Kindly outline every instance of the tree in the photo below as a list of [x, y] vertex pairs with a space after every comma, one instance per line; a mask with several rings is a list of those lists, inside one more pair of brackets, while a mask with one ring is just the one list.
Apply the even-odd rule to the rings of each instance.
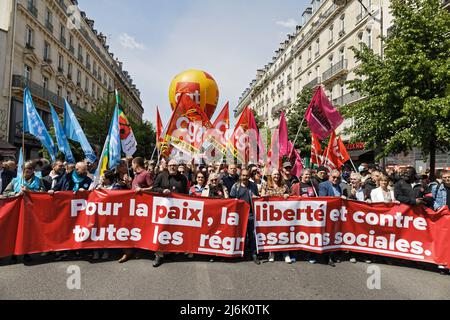
[[350, 130], [354, 135], [352, 141], [365, 141], [369, 147], [379, 149], [377, 158], [402, 152], [409, 152], [414, 147], [420, 148], [425, 156], [430, 155], [431, 174], [435, 173], [436, 150], [446, 151], [450, 150], [450, 100], [448, 92], [450, 56], [450, 29], [450, 14], [442, 8], [440, 0], [391, 0], [391, 12], [393, 16], [393, 27], [388, 37], [385, 37], [385, 52], [383, 60], [363, 43], [361, 50], [353, 48], [356, 58], [362, 61], [355, 73], [356, 79], [348, 82], [350, 89], [355, 90], [368, 98], [357, 104], [341, 108], [344, 115], [355, 120]]
[[[152, 123], [148, 121], [143, 121], [139, 123], [135, 123], [130, 120], [130, 123], [133, 129], [133, 132], [135, 136], [136, 140], [138, 144], [137, 151], [134, 156], [137, 157], [142, 157], [146, 159], [150, 159], [156, 144], [156, 134], [155, 129]], [[156, 152], [154, 159], [156, 160], [157, 157]]]
[[311, 152], [311, 137], [310, 130], [304, 120], [307, 109], [313, 97], [314, 93], [314, 88], [304, 88], [297, 96], [295, 103], [288, 109], [286, 117], [287, 118], [289, 138], [293, 143], [300, 127], [300, 132], [297, 139], [295, 143], [295, 148], [299, 150], [302, 157], [309, 157]]

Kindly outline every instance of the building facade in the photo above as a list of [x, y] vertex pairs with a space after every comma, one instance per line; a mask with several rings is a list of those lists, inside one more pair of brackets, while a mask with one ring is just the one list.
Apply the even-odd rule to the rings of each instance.
[[[0, 118], [2, 124], [0, 128], [0, 139], [18, 148], [22, 145], [23, 92], [25, 88], [29, 88], [38, 111], [49, 129], [52, 125], [48, 101], [52, 104], [58, 113], [63, 112], [64, 98], [68, 100], [76, 113], [92, 111], [97, 103], [114, 95], [114, 89], [117, 88], [134, 99], [127, 99], [129, 117], [139, 122], [142, 118], [143, 111], [140, 93], [127, 73], [122, 69], [122, 65], [109, 50], [106, 37], [94, 28], [94, 20], [89, 19], [85, 12], [79, 11], [77, 0], [5, 0], [9, 16], [9, 25], [0, 31], [1, 50], [5, 50], [5, 55], [1, 54], [0, 68], [5, 72], [1, 72]], [[30, 136], [26, 136], [25, 144], [27, 158], [37, 157], [41, 147], [37, 141]]]
[[[357, 60], [351, 48], [359, 48], [363, 42], [376, 53], [383, 56], [383, 45], [380, 35], [386, 36], [393, 22], [393, 18], [389, 11], [390, 0], [311, 0], [311, 5], [304, 10], [301, 19], [301, 25], [297, 26], [294, 33], [288, 35], [286, 40], [282, 42], [269, 63], [257, 71], [255, 78], [241, 96], [235, 111], [235, 117], [239, 117], [246, 105], [253, 109], [265, 123], [268, 128], [273, 129], [278, 126], [281, 111], [286, 111], [295, 101], [298, 94], [306, 87], [313, 88], [322, 84], [328, 97], [334, 106], [352, 105], [364, 98], [357, 92], [352, 93], [345, 83], [355, 78], [355, 70], [361, 62]], [[374, 150], [365, 150], [363, 143], [351, 144], [350, 152], [353, 160], [361, 162], [374, 160]], [[352, 125], [352, 119], [346, 119], [338, 132]], [[437, 166], [450, 166], [450, 157], [445, 155], [446, 160]], [[348, 141], [351, 137], [343, 135], [343, 140]], [[389, 158], [391, 165], [395, 162], [395, 158]], [[448, 0], [443, 4], [448, 7]]]

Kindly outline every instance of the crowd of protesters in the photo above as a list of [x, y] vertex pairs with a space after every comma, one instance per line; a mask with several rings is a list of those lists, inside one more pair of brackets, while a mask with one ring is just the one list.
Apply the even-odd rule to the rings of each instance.
[[[262, 263], [257, 253], [254, 229], [254, 215], [252, 202], [254, 198], [269, 196], [284, 197], [337, 197], [370, 203], [401, 203], [413, 206], [424, 205], [437, 211], [446, 206], [450, 206], [450, 170], [444, 170], [436, 181], [430, 181], [428, 173], [418, 174], [413, 167], [383, 169], [373, 164], [362, 163], [356, 172], [349, 167], [342, 168], [342, 172], [338, 170], [329, 171], [322, 166], [314, 170], [305, 168], [299, 177], [291, 174], [292, 164], [287, 162], [282, 165], [282, 170], [267, 171], [262, 164], [253, 164], [246, 166], [231, 164], [216, 164], [206, 165], [182, 164], [174, 160], [168, 161], [162, 160], [157, 164], [139, 157], [122, 159], [116, 169], [104, 172], [96, 189], [119, 190], [133, 190], [136, 194], [147, 193], [157, 193], [168, 195], [173, 193], [212, 198], [233, 198], [243, 200], [250, 204], [250, 213], [248, 223], [246, 242], [247, 256], [257, 264]], [[0, 192], [5, 198], [20, 195], [25, 191], [54, 193], [61, 191], [70, 191], [77, 192], [90, 190], [97, 164], [86, 161], [73, 165], [58, 161], [50, 163], [45, 159], [26, 162], [23, 167], [23, 179], [17, 177], [18, 170], [16, 161], [0, 161]], [[305, 259], [313, 264], [319, 260], [332, 266], [341, 261], [342, 253], [326, 254], [316, 254], [305, 252]], [[118, 262], [123, 263], [139, 255], [140, 250], [126, 249]], [[371, 264], [373, 257], [366, 254], [349, 254], [351, 262], [355, 263], [359, 260]], [[109, 259], [109, 250], [93, 250], [93, 260]], [[162, 252], [156, 252], [153, 266], [158, 267], [163, 263], [166, 255]], [[296, 261], [297, 252], [288, 252], [283, 254], [284, 261], [290, 264]], [[80, 251], [55, 253], [55, 260], [65, 259], [70, 254], [80, 255]], [[274, 262], [276, 257], [271, 251], [268, 255], [268, 262]], [[29, 261], [31, 257], [26, 255], [23, 261]], [[16, 257], [12, 257], [12, 261], [16, 262]], [[194, 256], [188, 253], [189, 259]]]

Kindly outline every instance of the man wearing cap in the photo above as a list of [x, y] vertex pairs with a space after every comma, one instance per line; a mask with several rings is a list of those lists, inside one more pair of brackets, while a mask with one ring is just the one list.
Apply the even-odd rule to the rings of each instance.
[[320, 166], [317, 170], [317, 174], [311, 178], [313, 185], [316, 191], [320, 190], [319, 189], [319, 185], [324, 182], [328, 181], [328, 175], [327, 170], [324, 166]]
[[289, 162], [285, 162], [283, 165], [283, 175], [286, 183], [290, 191], [294, 184], [300, 183], [299, 178], [291, 174], [292, 168], [292, 164]]
[[[187, 178], [182, 174], [178, 170], [178, 164], [176, 160], [170, 160], [168, 164], [168, 171], [164, 171], [159, 174], [156, 179], [152, 191], [154, 192], [161, 193], [166, 195], [170, 195], [172, 193], [187, 194], [189, 193], [188, 182]], [[153, 263], [153, 267], [157, 268], [163, 264], [164, 252], [155, 252], [155, 259]]]

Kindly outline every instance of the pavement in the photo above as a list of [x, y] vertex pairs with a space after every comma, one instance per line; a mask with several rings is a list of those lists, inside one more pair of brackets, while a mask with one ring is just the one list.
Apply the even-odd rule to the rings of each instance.
[[[183, 255], [174, 256], [160, 267], [156, 269], [152, 267], [152, 256], [146, 256], [121, 264], [114, 260], [119, 255], [117, 251], [111, 260], [94, 263], [88, 259], [54, 262], [52, 258], [33, 255], [33, 262], [23, 265], [21, 258], [16, 265], [9, 265], [9, 259], [0, 259], [0, 300], [19, 299], [48, 299], [53, 300], [70, 299], [173, 300], [318, 300], [329, 299], [348, 300], [361, 299], [365, 300], [384, 299], [450, 299], [450, 275], [441, 274], [435, 266], [413, 263], [404, 264], [395, 260], [393, 266], [383, 262], [368, 264], [361, 262], [354, 264], [347, 261], [338, 264], [333, 268], [325, 264], [311, 264], [306, 261], [298, 261], [290, 266], [279, 259], [274, 263], [265, 262], [258, 266], [250, 261], [231, 261], [227, 260], [210, 262], [208, 257], [197, 256], [191, 261]], [[74, 270], [79, 270], [80, 289], [68, 289], [67, 282], [73, 283]], [[369, 283], [379, 283], [381, 289], [368, 289], [368, 278], [380, 274], [379, 281]]]

